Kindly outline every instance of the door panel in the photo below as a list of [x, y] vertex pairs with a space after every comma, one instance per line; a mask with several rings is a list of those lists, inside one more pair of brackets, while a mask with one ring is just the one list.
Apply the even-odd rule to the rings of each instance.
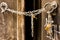
[[[57, 2], [59, 7], [55, 10], [54, 11], [54, 12], [50, 14], [57, 14], [51, 18], [55, 19], [54, 20], [54, 24], [58, 25], [57, 26], [56, 28], [54, 27], [57, 31], [59, 31], [59, 27], [60, 21], [59, 23], [60, 17], [59, 13], [60, 15], [59, 11], [60, 13], [59, 9], [60, 10], [59, 6], [60, 7], [59, 3], [60, 1], [58, 0], [42, 0], [42, 4], [41, 2], [42, 6], [42, 8], [44, 4], [48, 2], [56, 1]], [[44, 31], [44, 26], [46, 21], [45, 20], [47, 16], [47, 13], [46, 12], [42, 12], [42, 29], [41, 36], [41, 40], [52, 40], [46, 37], [47, 35], [45, 29]], [[57, 36], [55, 34], [54, 38], [55, 36], [55, 40], [60, 40], [60, 35], [59, 33]], [[47, 8], [48, 8], [48, 7], [47, 6]], [[58, 35], [59, 35], [59, 36], [58, 37]]]
[[[10, 12], [8, 11], [7, 11], [3, 13], [2, 14], [0, 9], [0, 40], [24, 40], [24, 29], [23, 31], [24, 27], [24, 20], [23, 16], [18, 15]], [[24, 2], [23, 0], [18, 1], [20, 0], [0, 0], [0, 4], [2, 2], [6, 2], [8, 5], [8, 7], [14, 10], [16, 10], [23, 11], [24, 9], [24, 5], [21, 5], [25, 3]]]
[[[7, 12], [2, 13], [0, 12], [0, 40], [17, 40], [17, 35], [16, 34], [17, 34], [17, 31], [16, 31], [17, 30], [17, 15], [7, 11]], [[18, 3], [16, 2], [17, 0], [14, 1], [14, 0], [0, 0], [0, 4], [1, 2], [6, 2], [8, 4], [9, 8], [12, 8], [16, 10], [17, 9], [17, 4], [14, 3]], [[13, 5], [15, 5], [13, 6]], [[14, 6], [16, 6], [14, 7]]]

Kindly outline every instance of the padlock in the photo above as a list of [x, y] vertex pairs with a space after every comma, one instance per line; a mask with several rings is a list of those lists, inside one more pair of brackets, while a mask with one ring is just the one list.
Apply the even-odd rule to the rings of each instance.
[[45, 28], [45, 29], [49, 35], [51, 32], [51, 26], [52, 28], [51, 24], [47, 24]]

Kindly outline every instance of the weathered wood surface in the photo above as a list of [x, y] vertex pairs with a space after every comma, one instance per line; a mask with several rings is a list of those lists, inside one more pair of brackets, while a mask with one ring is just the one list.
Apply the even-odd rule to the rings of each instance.
[[[16, 29], [17, 31], [17, 15], [7, 11], [8, 12], [1, 13], [0, 11], [0, 40], [17, 40], [17, 35], [16, 35], [17, 33]], [[17, 4], [16, 0], [0, 0], [0, 4], [2, 2], [6, 2], [8, 4], [9, 8], [11, 8], [17, 10], [17, 6], [16, 2]]]
[[[23, 19], [24, 17], [16, 14], [13, 14], [14, 13], [8, 12], [7, 10], [6, 12], [3, 13], [2, 14], [0, 9], [0, 40], [24, 40], [24, 34], [23, 34], [24, 32], [23, 32], [23, 28], [24, 28], [24, 19]], [[24, 1], [23, 0], [0, 0], [0, 4], [1, 2], [6, 2], [8, 5], [8, 7], [15, 10], [19, 10], [20, 11], [20, 10], [23, 11], [24, 10], [24, 3], [23, 3]], [[17, 33], [19, 34], [17, 35]], [[18, 32], [17, 31], [18, 31]], [[17, 37], [18, 36], [18, 37]]]
[[[46, 23], [45, 19], [47, 15], [46, 11], [44, 12], [42, 12], [42, 28], [41, 32], [42, 30], [41, 35], [41, 40], [51, 40], [45, 36], [47, 36], [45, 29], [44, 31], [44, 29], [45, 21]], [[59, 26], [60, 22], [59, 23], [60, 18], [60, 7], [59, 3], [60, 5], [60, 0], [42, 0], [42, 4], [41, 2], [42, 6], [42, 8], [44, 4], [48, 2], [56, 1], [58, 3], [58, 7], [57, 11], [53, 12], [57, 14], [56, 17], [57, 17], [57, 21], [55, 18], [55, 22], [56, 20]], [[60, 40], [60, 39], [60, 34], [59, 37], [55, 37], [58, 38], [59, 38], [59, 39], [54, 39], [56, 40]], [[49, 7], [47, 7], [48, 9], [46, 10], [49, 10]]]
[[[25, 40], [24, 35], [24, 16], [22, 15], [17, 15], [17, 19], [18, 25], [18, 40]], [[17, 10], [20, 11], [24, 11], [24, 0], [18, 0]]]
[[[60, 0], [56, 0], [58, 7], [56, 13], [57, 15], [57, 19], [58, 29], [56, 30], [60, 31]], [[58, 36], [59, 40], [60, 40], [60, 33]]]

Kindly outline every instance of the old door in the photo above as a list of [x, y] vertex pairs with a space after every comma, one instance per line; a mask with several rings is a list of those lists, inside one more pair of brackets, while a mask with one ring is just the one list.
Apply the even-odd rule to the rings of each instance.
[[[24, 40], [24, 29], [23, 31], [24, 27], [24, 21], [23, 17], [24, 19], [23, 15], [18, 15], [18, 13], [15, 14], [8, 11], [7, 11], [3, 13], [2, 14], [0, 9], [0, 40]], [[8, 7], [14, 10], [23, 11], [24, 9], [24, 0], [0, 0], [0, 4], [2, 2], [6, 2], [8, 5]], [[22, 4], [23, 4], [23, 5], [22, 6]]]
[[[42, 1], [41, 6], [42, 4], [42, 8], [44, 4], [48, 2], [56, 1], [58, 5], [58, 8], [55, 10], [54, 10], [53, 14], [52, 12], [53, 17], [52, 17], [54, 21], [54, 25], [55, 24], [58, 26], [56, 28], [58, 32], [59, 30], [60, 21], [59, 23], [60, 17], [60, 10], [59, 12], [60, 8], [60, 3], [59, 5], [60, 1], [60, 0], [40, 0]], [[53, 40], [46, 37], [47, 35], [45, 29], [44, 31], [44, 26], [46, 21], [45, 21], [47, 14], [46, 12], [42, 12], [42, 26], [41, 30], [42, 28], [41, 35], [41, 40]], [[55, 40], [60, 40], [60, 34], [57, 34], [57, 36], [55, 36]], [[53, 15], [54, 13], [55, 15]], [[47, 8], [48, 8], [48, 7], [47, 6]]]

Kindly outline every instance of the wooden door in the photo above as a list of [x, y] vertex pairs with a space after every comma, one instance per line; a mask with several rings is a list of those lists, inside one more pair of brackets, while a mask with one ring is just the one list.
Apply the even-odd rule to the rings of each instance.
[[[3, 13], [2, 14], [0, 9], [0, 40], [24, 40], [24, 29], [23, 31], [24, 27], [24, 19], [23, 15], [18, 15], [18, 13], [15, 14], [8, 11], [7, 11]], [[6, 2], [8, 5], [8, 7], [14, 10], [23, 11], [24, 9], [24, 0], [0, 0], [0, 4], [2, 2]]]
[[[52, 14], [57, 14], [53, 17], [52, 17], [57, 25], [57, 31], [59, 31], [59, 29], [60, 21], [59, 23], [60, 17], [60, 10], [59, 12], [60, 8], [60, 3], [59, 5], [60, 1], [60, 0], [40, 0], [42, 1], [41, 6], [43, 7], [44, 4], [48, 2], [56, 1], [58, 5], [58, 8], [55, 10], [54, 11]], [[47, 35], [45, 29], [44, 31], [44, 26], [46, 21], [45, 21], [47, 14], [46, 12], [42, 12], [42, 25], [41, 36], [41, 40], [52, 40], [46, 37]], [[55, 36], [56, 39], [54, 40], [60, 40], [60, 34], [58, 34], [56, 38]]]

